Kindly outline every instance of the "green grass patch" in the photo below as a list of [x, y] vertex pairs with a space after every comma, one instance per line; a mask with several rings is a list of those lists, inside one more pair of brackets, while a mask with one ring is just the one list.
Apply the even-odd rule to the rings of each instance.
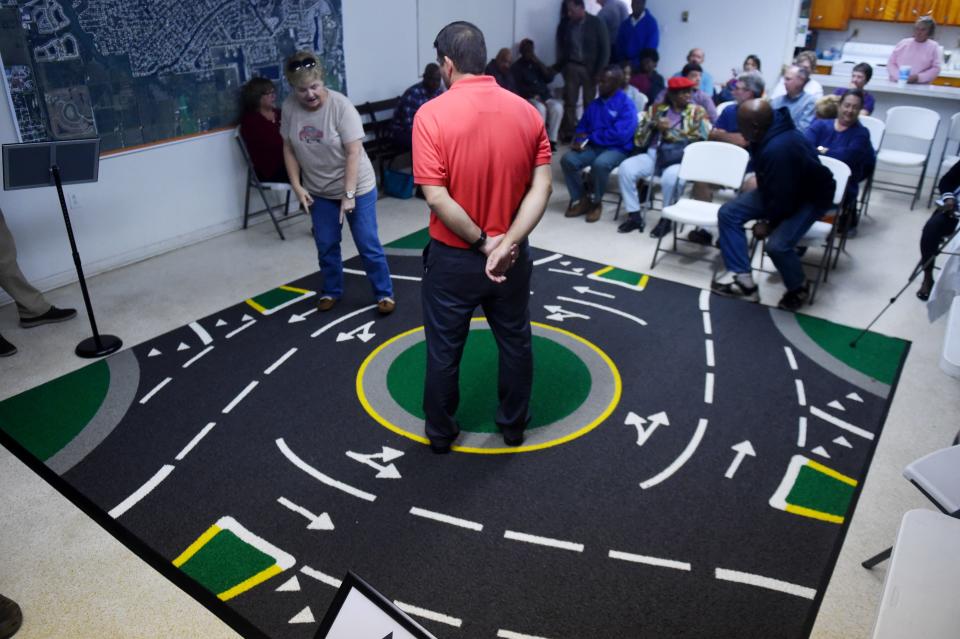
[[800, 470], [797, 478], [786, 500], [790, 504], [838, 516], [845, 516], [854, 492], [854, 487], [807, 466], [803, 466]]
[[908, 345], [907, 341], [870, 332], [861, 339], [855, 348], [850, 348], [850, 343], [860, 334], [861, 330], [805, 315], [797, 314], [796, 319], [802, 330], [823, 349], [845, 364], [885, 384], [892, 385], [896, 378], [903, 354]]
[[275, 559], [242, 540], [229, 530], [222, 530], [205, 544], [186, 562], [180, 566], [181, 570], [211, 592], [217, 594], [224, 592], [276, 564]]
[[429, 243], [430, 239], [428, 227], [420, 230], [393, 241], [385, 245], [387, 248], [408, 249], [423, 249]]
[[607, 279], [621, 282], [636, 286], [638, 285], [644, 274], [618, 268], [614, 268], [598, 276], [603, 279]]

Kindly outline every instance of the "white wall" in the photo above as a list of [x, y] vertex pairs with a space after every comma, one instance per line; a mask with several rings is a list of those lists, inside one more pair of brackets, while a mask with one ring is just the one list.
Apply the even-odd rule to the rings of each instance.
[[[647, 5], [660, 24], [659, 72], [666, 77], [679, 71], [685, 63], [688, 51], [695, 46], [704, 49], [706, 56], [704, 65], [718, 84], [731, 78], [731, 68], [740, 69], [747, 54], [756, 54], [761, 58], [763, 77], [770, 87], [778, 79], [781, 64], [788, 60], [793, 50], [793, 34], [799, 13], [799, 0], [778, 0], [766, 2], [719, 2], [715, 0], [690, 0], [680, 3], [669, 0], [648, 0]], [[689, 22], [683, 22], [680, 15], [685, 11], [689, 12]]]
[[[243, 170], [231, 133], [219, 133], [101, 159], [99, 183], [66, 188], [80, 203], [70, 209], [86, 274], [95, 274], [240, 227], [243, 207]], [[432, 43], [440, 27], [453, 20], [467, 19], [484, 29], [490, 57], [502, 46], [514, 47], [524, 36], [535, 39], [539, 56], [548, 63], [555, 61], [555, 34], [560, 2], [553, 0], [343, 0], [344, 38], [348, 95], [356, 103], [395, 96], [418, 79], [424, 65], [434, 59]], [[747, 53], [759, 53], [769, 74], [786, 58], [799, 0], [753, 4], [741, 11], [714, 0], [692, 0], [685, 5], [692, 19], [686, 24], [680, 22], [680, 9], [666, 0], [650, 0], [648, 6], [661, 23], [661, 67], [665, 74], [681, 67], [686, 51], [695, 44], [707, 50], [707, 66], [718, 80], [725, 78], [730, 67], [739, 64]], [[34, 284], [45, 290], [73, 281], [75, 276], [56, 195], [52, 189], [0, 192], [0, 203], [16, 239], [21, 267]], [[16, 141], [5, 89], [0, 90], [0, 143]], [[596, 12], [596, 5], [590, 2], [587, 9]], [[0, 292], [0, 304], [9, 299]]]

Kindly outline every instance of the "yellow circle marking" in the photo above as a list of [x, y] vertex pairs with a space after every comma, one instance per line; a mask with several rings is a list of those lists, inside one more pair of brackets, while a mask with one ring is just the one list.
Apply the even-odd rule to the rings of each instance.
[[[514, 447], [491, 448], [467, 447], [454, 445], [450, 449], [460, 452], [480, 454], [505, 454], [527, 452], [553, 447], [573, 440], [580, 437], [594, 429], [610, 415], [618, 404], [622, 391], [621, 377], [615, 364], [604, 351], [586, 339], [563, 329], [537, 322], [530, 322], [533, 325], [560, 333], [580, 342], [596, 352], [609, 368], [614, 380], [614, 393], [608, 406], [593, 420], [582, 428], [561, 438], [534, 445]], [[381, 425], [397, 434], [429, 446], [429, 439], [410, 432], [390, 422], [378, 413], [368, 400], [363, 388], [364, 376], [368, 365], [377, 357], [379, 353], [394, 342], [414, 333], [423, 331], [425, 327], [421, 326], [396, 335], [379, 346], [367, 356], [359, 368], [355, 384], [358, 397], [365, 410]], [[486, 318], [472, 318], [473, 322], [486, 322]]]

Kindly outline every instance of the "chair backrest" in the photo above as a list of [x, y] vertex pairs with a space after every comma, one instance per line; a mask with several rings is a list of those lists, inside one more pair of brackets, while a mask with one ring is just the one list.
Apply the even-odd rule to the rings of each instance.
[[640, 100], [641, 104], [636, 106], [638, 106], [638, 117], [646, 108], [649, 100], [647, 96], [643, 93], [639, 93]]
[[950, 119], [950, 126], [948, 132], [948, 140], [960, 140], [960, 112], [959, 112], [952, 115]]
[[252, 159], [244, 142], [240, 130], [239, 125], [235, 130], [234, 137], [239, 147], [246, 166], [248, 170], [248, 182], [257, 179], [253, 166]]
[[821, 163], [829, 169], [833, 175], [836, 185], [835, 191], [833, 199], [833, 204], [839, 206], [843, 199], [847, 184], [851, 174], [851, 169], [846, 163], [831, 157], [821, 155], [819, 159]]
[[736, 105], [736, 101], [728, 101], [724, 102], [716, 106], [716, 111], [718, 115], [722, 113], [727, 107], [732, 105]]
[[905, 478], [919, 486], [936, 504], [940, 508], [953, 516], [960, 511], [960, 446], [954, 445], [931, 453], [917, 460], [906, 466], [903, 472]]
[[886, 126], [884, 122], [878, 118], [871, 116], [859, 116], [859, 122], [869, 131], [871, 143], [875, 152], [879, 150], [882, 141]]
[[749, 154], [745, 149], [730, 143], [711, 141], [703, 141], [690, 144], [684, 150], [679, 171], [679, 179], [691, 182], [703, 182], [735, 189], [740, 188], [749, 158]]
[[940, 119], [939, 114], [933, 110], [919, 107], [905, 106], [899, 106], [888, 109], [885, 124], [885, 134], [903, 136], [931, 142], [936, 134]]

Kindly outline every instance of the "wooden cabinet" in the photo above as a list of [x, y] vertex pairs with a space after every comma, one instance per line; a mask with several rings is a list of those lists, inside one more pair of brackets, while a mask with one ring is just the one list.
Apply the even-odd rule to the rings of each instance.
[[809, 26], [812, 29], [843, 30], [847, 28], [851, 13], [851, 2], [847, 0], [812, 0], [810, 5]]
[[851, 17], [855, 19], [874, 20], [891, 20], [896, 16], [897, 0], [855, 0], [851, 12]]
[[[824, 29], [847, 28], [843, 17], [844, 5], [849, 13], [848, 18], [866, 20], [911, 23], [922, 15], [932, 15], [938, 25], [949, 26], [960, 26], [960, 0], [839, 0], [820, 2], [814, 0], [811, 4], [810, 25], [814, 28], [815, 18], [821, 15], [820, 22], [829, 22], [831, 26], [818, 26]], [[838, 28], [832, 24], [843, 24]]]
[[922, 16], [927, 15], [933, 15], [935, 6], [934, 0], [899, 0], [895, 20], [898, 22], [905, 22], [912, 23]]

